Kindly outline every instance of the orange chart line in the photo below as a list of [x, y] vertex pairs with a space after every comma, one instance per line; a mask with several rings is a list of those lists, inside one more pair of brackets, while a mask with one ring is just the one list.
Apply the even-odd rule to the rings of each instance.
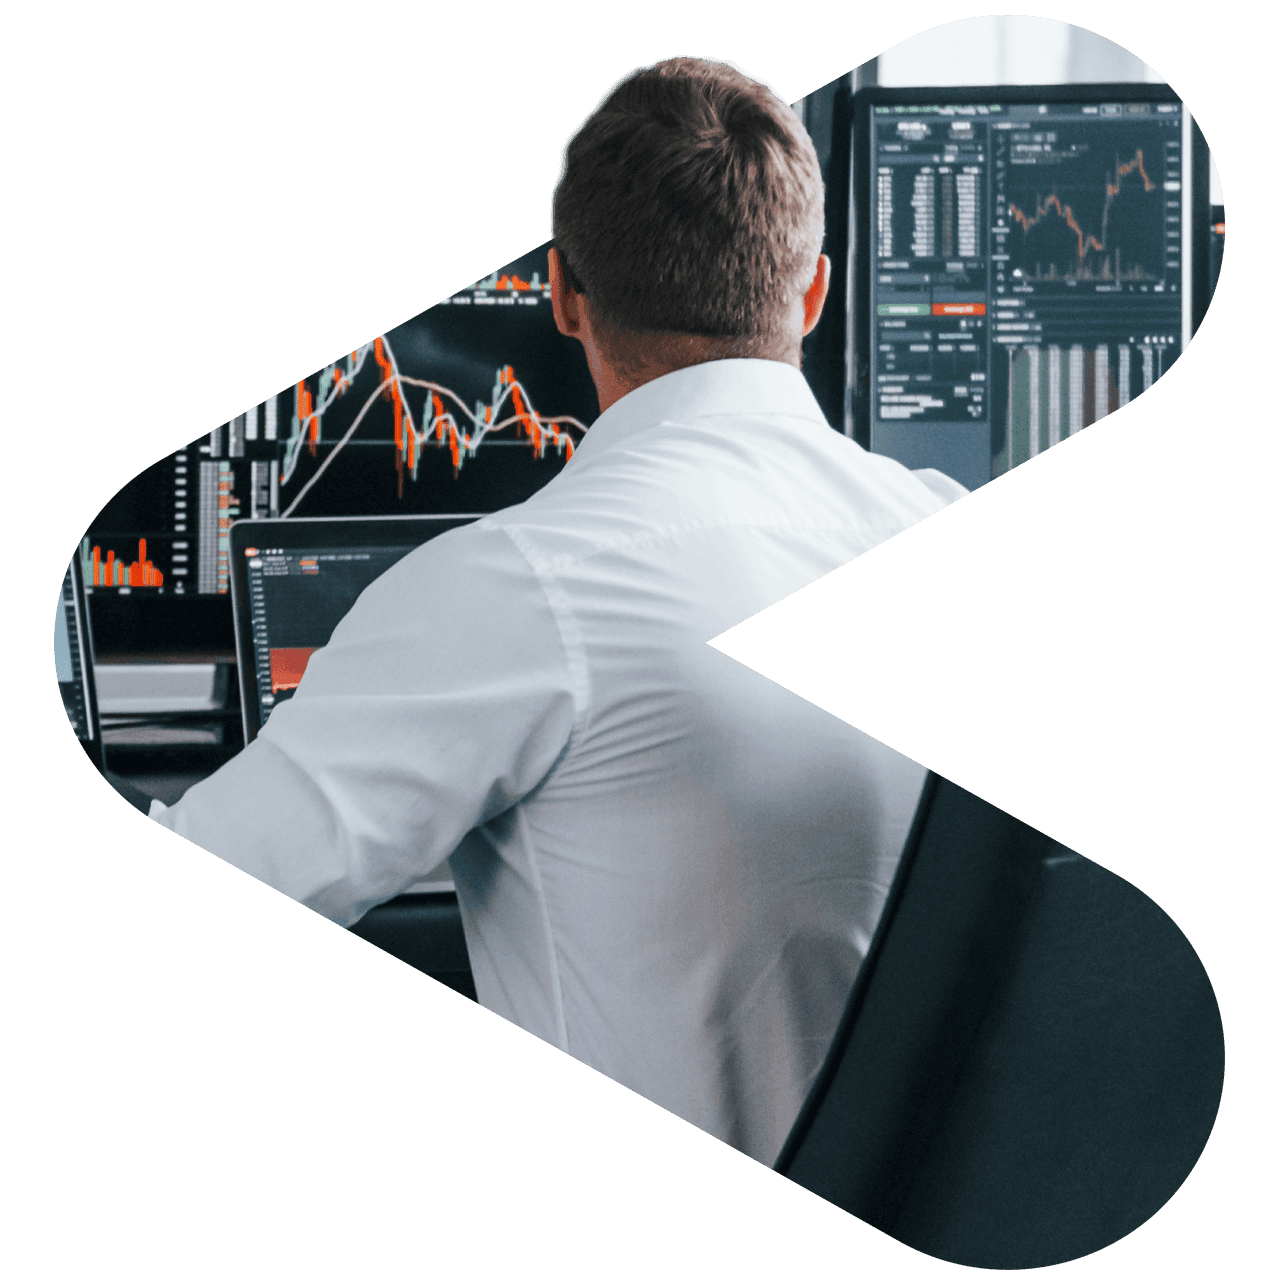
[[[392, 396], [402, 407], [400, 441], [395, 453], [398, 495], [403, 496], [405, 462], [412, 447], [414, 469], [420, 459], [420, 448], [433, 438], [439, 447], [449, 447], [456, 475], [466, 456], [472, 456], [488, 434], [515, 423], [529, 435], [536, 457], [543, 457], [548, 441], [571, 458], [576, 446], [567, 428], [573, 427], [585, 433], [586, 425], [569, 415], [540, 416], [529, 403], [521, 388], [510, 364], [497, 371], [498, 386], [504, 388], [491, 403], [473, 414], [450, 387], [398, 373], [385, 338], [373, 347], [384, 376], [326, 458], [302, 486], [281, 516], [286, 519], [339, 455], [380, 396]], [[431, 417], [424, 405], [424, 421], [421, 433], [414, 426], [411, 412], [403, 397], [404, 385], [428, 390]], [[442, 397], [451, 399], [475, 428], [474, 434], [460, 428], [452, 412], [444, 408]], [[510, 395], [518, 411], [511, 417], [497, 421], [497, 411]]]
[[1144, 191], [1149, 192], [1155, 186], [1145, 171], [1142, 149], [1138, 149], [1133, 159], [1123, 165], [1117, 163], [1115, 181], [1107, 180], [1104, 187], [1105, 197], [1102, 218], [1103, 236], [1102, 241], [1090, 233], [1086, 235], [1075, 219], [1071, 206], [1063, 204], [1056, 193], [1052, 193], [1043, 201], [1038, 200], [1035, 215], [1028, 215], [1016, 205], [1010, 203], [1009, 214], [1028, 233], [1053, 207], [1077, 236], [1079, 261], [1083, 262], [1089, 248], [1106, 253], [1105, 230], [1109, 208], [1113, 198], [1121, 191], [1121, 179], [1136, 169], [1143, 179]]

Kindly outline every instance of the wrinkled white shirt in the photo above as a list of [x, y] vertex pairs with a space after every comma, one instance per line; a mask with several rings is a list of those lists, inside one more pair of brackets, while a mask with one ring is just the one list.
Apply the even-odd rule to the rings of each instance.
[[255, 743], [167, 810], [152, 810], [162, 824], [344, 925], [449, 861], [480, 1003], [763, 1162], [774, 1160], [826, 1052], [887, 892], [921, 789], [925, 770], [706, 645], [708, 640], [940, 508], [965, 491], [937, 472], [917, 473], [867, 452], [829, 428], [799, 371], [776, 361], [724, 360], [681, 370], [637, 388], [601, 415], [562, 472], [530, 500], [424, 544], [371, 584], [310, 663], [294, 698], [278, 707]]

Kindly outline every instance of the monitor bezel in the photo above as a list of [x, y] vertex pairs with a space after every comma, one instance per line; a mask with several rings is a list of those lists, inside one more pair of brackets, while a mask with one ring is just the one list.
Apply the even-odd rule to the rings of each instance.
[[244, 742], [247, 747], [262, 728], [253, 651], [252, 618], [248, 603], [248, 567], [245, 549], [259, 543], [291, 550], [304, 550], [319, 546], [349, 546], [354, 549], [404, 544], [406, 530], [419, 532], [418, 546], [451, 529], [463, 527], [484, 518], [484, 513], [413, 515], [267, 518], [237, 520], [229, 527], [230, 591]]
[[[89, 738], [75, 737], [97, 770], [101, 773], [106, 768], [105, 747], [100, 709], [98, 704], [94, 666], [94, 647], [81, 561], [78, 550], [69, 563], [68, 571], [71, 581], [82, 682], [84, 689]], [[59, 608], [65, 608], [64, 598], [60, 590]]]
[[[853, 439], [866, 450], [871, 448], [870, 364], [872, 332], [870, 322], [871, 249], [870, 216], [874, 175], [868, 124], [873, 107], [931, 101], [960, 105], [991, 103], [1174, 102], [1187, 106], [1178, 93], [1165, 83], [1125, 82], [1036, 85], [929, 86], [911, 87], [864, 86], [854, 93], [848, 145], [850, 156], [846, 314], [846, 398]], [[1205, 138], [1192, 119], [1190, 219], [1184, 228], [1184, 251], [1191, 254], [1191, 309], [1190, 336], [1194, 336], [1208, 305], [1210, 288], [1208, 236], [1196, 234], [1195, 228], [1207, 225], [1209, 202], [1209, 153]]]

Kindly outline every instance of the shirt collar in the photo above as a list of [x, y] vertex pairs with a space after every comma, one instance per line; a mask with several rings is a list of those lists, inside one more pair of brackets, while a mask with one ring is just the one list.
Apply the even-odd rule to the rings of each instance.
[[601, 414], [575, 449], [575, 457], [593, 455], [632, 435], [663, 422], [681, 423], [718, 416], [779, 415], [809, 420], [826, 428], [827, 423], [802, 373], [793, 366], [778, 361], [759, 359], [725, 359], [694, 365], [660, 376], [628, 393]]

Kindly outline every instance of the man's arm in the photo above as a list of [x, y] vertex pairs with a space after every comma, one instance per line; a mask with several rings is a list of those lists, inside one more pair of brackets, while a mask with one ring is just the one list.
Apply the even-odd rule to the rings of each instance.
[[470, 830], [509, 808], [541, 782], [560, 755], [574, 725], [577, 660], [566, 648], [561, 629], [536, 575], [504, 531], [473, 526], [435, 539], [401, 561], [368, 588], [335, 630], [328, 646], [313, 655], [295, 696], [275, 709], [261, 734], [248, 748], [168, 809], [153, 808], [155, 820], [341, 924], [348, 924], [435, 869]]
[[911, 473], [932, 493], [948, 504], [968, 494], [968, 490], [946, 474], [933, 468], [914, 469]]

